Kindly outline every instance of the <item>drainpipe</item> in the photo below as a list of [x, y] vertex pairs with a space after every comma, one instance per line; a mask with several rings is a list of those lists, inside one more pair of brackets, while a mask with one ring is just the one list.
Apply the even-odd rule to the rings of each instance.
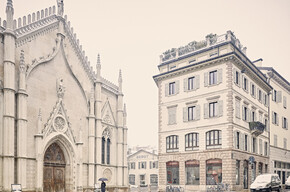
[[[269, 143], [269, 154], [268, 152], [269, 158], [269, 169], [271, 165], [271, 170], [272, 168], [272, 162], [270, 162], [270, 152], [271, 154], [270, 149], [270, 135], [271, 131], [270, 120], [271, 119], [270, 114], [271, 114], [270, 111], [270, 102], [271, 104], [270, 99], [270, 95], [273, 91], [273, 89], [270, 93], [269, 91], [267, 95], [268, 95], [268, 119], [269, 129], [268, 133]], [[269, 73], [268, 74], [269, 78], [267, 78], [267, 82], [270, 86], [270, 81], [273, 76], [273, 72]]]

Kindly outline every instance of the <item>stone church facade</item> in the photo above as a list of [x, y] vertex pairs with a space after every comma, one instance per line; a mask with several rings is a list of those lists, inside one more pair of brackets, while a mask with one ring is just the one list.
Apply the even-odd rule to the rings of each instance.
[[92, 68], [66, 16], [63, 16], [64, 8], [63, 0], [57, 0], [57, 7], [51, 7], [18, 19], [14, 20], [13, 16], [14, 12], [12, 0], [7, 0], [6, 13], [6, 20], [0, 22], [0, 156], [0, 191], [11, 191], [11, 184], [21, 184], [23, 191], [85, 191], [93, 189], [99, 178], [104, 177], [108, 179], [107, 184], [108, 191], [127, 191], [128, 182], [127, 157], [126, 159], [127, 144], [126, 109], [123, 103], [122, 80], [121, 70], [118, 79], [118, 86], [101, 77], [101, 65], [99, 55], [97, 60], [96, 73]]

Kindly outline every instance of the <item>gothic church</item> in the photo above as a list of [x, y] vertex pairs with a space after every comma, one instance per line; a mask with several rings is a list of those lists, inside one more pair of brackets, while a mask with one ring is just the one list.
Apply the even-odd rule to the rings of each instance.
[[15, 20], [13, 17], [14, 11], [12, 0], [7, 0], [6, 13], [6, 20], [0, 20], [0, 171], [0, 191], [11, 191], [11, 184], [21, 184], [22, 191], [43, 191], [56, 192], [92, 191], [99, 178], [103, 177], [108, 179], [107, 184], [108, 191], [128, 191], [128, 175], [126, 158], [127, 144], [126, 109], [123, 103], [122, 76], [120, 71], [118, 79], [118, 87], [101, 76], [101, 65], [99, 55], [97, 60], [96, 73], [92, 68], [66, 16], [63, 16], [64, 10], [63, 0], [58, 0], [57, 5]]

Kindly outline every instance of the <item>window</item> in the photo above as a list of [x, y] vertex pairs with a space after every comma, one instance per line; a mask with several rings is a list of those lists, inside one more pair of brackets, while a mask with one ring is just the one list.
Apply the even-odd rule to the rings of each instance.
[[268, 129], [268, 119], [264, 119], [265, 130], [267, 131]]
[[236, 132], [236, 148], [239, 149], [240, 149], [240, 132]]
[[243, 119], [244, 121], [248, 121], [248, 112], [249, 114], [248, 109], [246, 106], [243, 106], [243, 110], [242, 108], [243, 112]]
[[265, 173], [268, 173], [268, 164], [265, 164]]
[[240, 161], [238, 160], [236, 160], [236, 185], [239, 185], [240, 183]]
[[263, 154], [262, 145], [262, 141], [263, 140], [259, 139], [259, 154], [262, 155]]
[[106, 142], [104, 137], [102, 137], [102, 164], [105, 164], [105, 142]]
[[266, 94], [264, 94], [264, 105], [267, 106], [268, 106], [268, 95]]
[[150, 160], [150, 169], [157, 168], [158, 168], [158, 161], [155, 161], [151, 162]]
[[235, 83], [239, 85], [239, 83], [240, 85], [239, 80], [240, 82], [239, 77], [240, 79], [239, 75], [240, 75], [238, 71], [236, 71], [235, 74]]
[[146, 184], [145, 175], [143, 174], [141, 175], [140, 176], [140, 186], [145, 186]]
[[245, 151], [248, 151], [248, 135], [245, 135], [245, 138], [244, 143], [245, 141], [244, 145], [245, 143], [245, 149], [244, 147]]
[[258, 92], [258, 100], [261, 101], [262, 101], [262, 91], [260, 89]]
[[284, 117], [282, 117], [282, 128], [283, 128], [287, 129], [288, 127], [288, 123], [286, 118]]
[[247, 78], [244, 77], [243, 80], [243, 89], [246, 91], [248, 91], [248, 82]]
[[146, 162], [140, 162], [138, 163], [139, 165], [139, 169], [146, 169]]
[[264, 155], [267, 156], [268, 156], [268, 143], [266, 141], [264, 144]]
[[174, 184], [178, 185], [179, 183], [179, 162], [175, 161], [171, 161], [166, 163], [167, 180], [167, 184]]
[[283, 142], [284, 144], [284, 149], [287, 149], [287, 139], [285, 137], [283, 141], [285, 142]]
[[212, 85], [217, 84], [217, 70], [209, 72], [209, 85]]
[[175, 82], [171, 82], [173, 83], [169, 83], [169, 95], [171, 95], [175, 94]]
[[218, 184], [222, 182], [222, 160], [220, 159], [211, 159], [206, 161], [206, 184], [209, 185], [214, 185]]
[[277, 147], [277, 135], [274, 135], [274, 146]]
[[255, 89], [256, 89], [254, 84], [251, 83], [251, 95], [254, 96], [255, 96]]
[[252, 151], [253, 153], [257, 153], [257, 140], [254, 136], [252, 139]]
[[209, 117], [216, 117], [217, 115], [217, 102], [213, 102], [209, 103]]
[[283, 106], [286, 110], [287, 106], [287, 97], [285, 96], [283, 96]]
[[212, 130], [214, 131], [210, 131], [206, 133], [206, 144], [207, 148], [210, 148], [212, 146], [219, 146], [223, 143], [220, 142], [222, 142], [221, 140], [222, 136], [221, 135], [221, 131], [217, 130]]
[[166, 146], [167, 152], [173, 152], [178, 151], [178, 146], [179, 148], [178, 143], [178, 137], [177, 135], [174, 135], [166, 137]]
[[190, 106], [192, 107], [188, 107], [188, 121], [195, 120], [196, 118], [196, 107], [194, 106]]
[[199, 161], [195, 160], [189, 160], [185, 162], [185, 166], [186, 180], [186, 184], [189, 185], [199, 185], [200, 179], [199, 165]]
[[135, 175], [134, 174], [130, 174], [129, 177], [129, 184], [134, 185], [135, 185]]
[[256, 118], [255, 119], [256, 114], [255, 111], [252, 111], [252, 117], [251, 115], [252, 119], [251, 118], [252, 122], [255, 122]]
[[186, 135], [185, 136], [185, 149], [186, 151], [191, 150], [193, 150], [199, 147], [199, 134], [197, 133], [190, 133]]
[[272, 100], [276, 102], [277, 102], [277, 91], [275, 90], [273, 90]]
[[174, 107], [168, 107], [168, 123], [169, 125], [176, 124], [176, 114], [177, 106], [172, 106]]
[[110, 140], [108, 137], [107, 142], [107, 164], [110, 164]]
[[279, 125], [279, 123], [278, 120], [279, 122], [278, 118], [278, 114], [276, 112], [272, 112], [272, 123], [276, 125]]
[[130, 169], [135, 169], [135, 162], [132, 162], [128, 165], [130, 165]]
[[158, 184], [158, 178], [157, 174], [150, 174], [150, 184], [153, 186], [157, 186]]
[[258, 174], [261, 175], [262, 173], [263, 167], [263, 163], [259, 163], [258, 166]]
[[188, 79], [188, 90], [192, 90], [195, 89], [195, 85], [194, 87], [195, 83], [195, 77], [191, 77], [189, 78]]

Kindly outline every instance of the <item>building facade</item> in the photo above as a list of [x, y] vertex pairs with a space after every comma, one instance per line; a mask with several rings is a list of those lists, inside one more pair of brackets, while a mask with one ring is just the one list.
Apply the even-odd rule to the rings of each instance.
[[127, 153], [127, 138], [126, 115], [123, 102], [122, 81], [121, 70], [119, 76], [119, 85], [115, 85], [101, 76], [101, 65], [99, 56], [97, 63], [97, 73], [94, 72], [66, 16], [63, 16], [64, 10], [63, 0], [58, 0], [57, 5], [37, 12], [16, 20], [13, 17], [14, 11], [12, 0], [7, 0], [6, 13], [6, 20], [0, 22], [0, 142], [0, 191], [11, 191], [11, 184], [21, 184], [23, 191], [77, 191], [92, 190], [100, 177], [108, 178], [107, 188], [110, 192], [116, 189], [120, 191], [127, 191], [128, 187]]
[[141, 187], [145, 187], [158, 186], [158, 155], [154, 153], [146, 151], [147, 150], [140, 150], [128, 156], [128, 160], [129, 178], [129, 184], [131, 185], [135, 185]]
[[185, 190], [204, 190], [208, 187], [222, 182], [230, 185], [231, 190], [237, 191], [247, 189], [256, 176], [269, 170], [269, 118], [268, 111], [269, 99], [268, 95], [272, 88], [267, 82], [267, 79], [246, 55], [246, 50], [232, 32], [228, 30], [226, 34], [220, 35], [208, 34], [205, 40], [198, 42], [194, 41], [185, 46], [167, 51], [160, 56], [159, 73], [153, 77], [158, 88], [159, 114], [159, 190], [164, 192], [167, 185], [175, 185], [182, 186]]
[[279, 176], [283, 184], [285, 184], [285, 180], [290, 176], [290, 131], [288, 127], [288, 122], [290, 118], [289, 102], [290, 96], [290, 86], [289, 82], [285, 79], [276, 71], [270, 67], [263, 67], [260, 65], [259, 69], [266, 75], [270, 84], [273, 88], [272, 93], [270, 99], [269, 113], [271, 117], [270, 122], [270, 169], [271, 173], [277, 173]]

